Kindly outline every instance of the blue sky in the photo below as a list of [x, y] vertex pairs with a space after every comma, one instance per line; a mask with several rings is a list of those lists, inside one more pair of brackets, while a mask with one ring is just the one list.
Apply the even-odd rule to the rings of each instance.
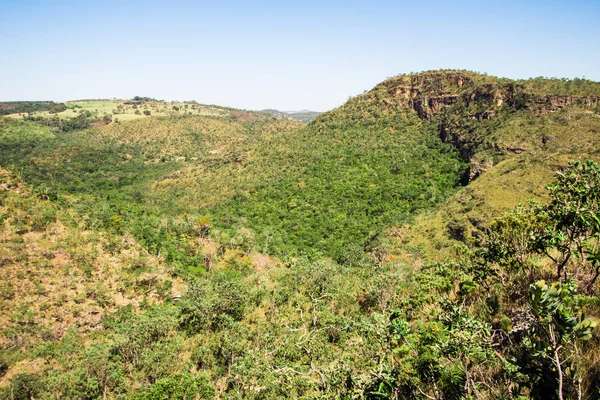
[[600, 78], [600, 1], [456, 1], [452, 2], [418, 1], [218, 1], [56, 1], [0, 0], [0, 100], [64, 100], [86, 98], [129, 98], [136, 95], [172, 100], [189, 100], [248, 109], [277, 108], [283, 110], [311, 109], [326, 110], [340, 105], [350, 97], [369, 89], [386, 78], [402, 73], [441, 68], [468, 69], [511, 78], [543, 76]]

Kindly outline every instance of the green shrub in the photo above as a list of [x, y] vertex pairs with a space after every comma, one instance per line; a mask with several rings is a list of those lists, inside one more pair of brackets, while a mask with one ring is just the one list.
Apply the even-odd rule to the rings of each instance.
[[238, 272], [228, 271], [216, 271], [207, 278], [194, 280], [190, 285], [188, 291], [177, 304], [181, 311], [180, 322], [182, 327], [190, 333], [200, 332], [206, 330], [215, 330], [225, 327], [230, 319], [235, 321], [241, 319], [249, 302], [249, 293]]
[[181, 372], [168, 377], [159, 379], [146, 390], [136, 395], [136, 399], [141, 400], [155, 400], [188, 399], [190, 400], [199, 398], [202, 399], [212, 399], [215, 395], [215, 389], [206, 376], [200, 374], [195, 376], [188, 372]]
[[13, 400], [29, 400], [35, 398], [37, 398], [45, 392], [45, 387], [42, 379], [40, 376], [32, 374], [18, 374], [11, 379], [8, 387], [1, 391], [0, 392], [2, 398]]

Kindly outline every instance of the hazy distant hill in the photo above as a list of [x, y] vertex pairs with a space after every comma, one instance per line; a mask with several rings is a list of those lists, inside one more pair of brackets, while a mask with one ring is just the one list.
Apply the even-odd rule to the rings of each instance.
[[281, 119], [293, 119], [301, 121], [307, 123], [315, 119], [319, 115], [323, 113], [321, 112], [311, 111], [307, 110], [293, 111], [281, 111], [273, 109], [266, 109], [259, 112], [261, 112], [269, 114], [276, 118]]

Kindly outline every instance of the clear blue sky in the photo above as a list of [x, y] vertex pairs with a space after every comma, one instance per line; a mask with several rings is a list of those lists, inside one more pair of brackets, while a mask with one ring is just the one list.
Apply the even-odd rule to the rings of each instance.
[[0, 0], [0, 100], [64, 100], [84, 98], [129, 98], [136, 95], [172, 100], [191, 100], [248, 109], [276, 108], [284, 110], [308, 109], [327, 110], [337, 106], [388, 77], [401, 73], [442, 68], [468, 69], [511, 78], [523, 78], [535, 76], [581, 77], [600, 81], [600, 1], [413, 1], [226, 1], [54, 1]]

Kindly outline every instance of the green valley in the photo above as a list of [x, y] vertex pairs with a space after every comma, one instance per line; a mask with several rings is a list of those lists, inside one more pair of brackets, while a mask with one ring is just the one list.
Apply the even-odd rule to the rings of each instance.
[[271, 109], [257, 112], [190, 102], [169, 103], [145, 97], [122, 100], [0, 103], [0, 283], [0, 398], [13, 399], [273, 399], [277, 398], [370, 399], [532, 399], [600, 398], [600, 335], [596, 326], [600, 310], [600, 83], [584, 79], [545, 79], [513, 80], [460, 70], [439, 70], [394, 76], [328, 113], [304, 115], [300, 121]]

